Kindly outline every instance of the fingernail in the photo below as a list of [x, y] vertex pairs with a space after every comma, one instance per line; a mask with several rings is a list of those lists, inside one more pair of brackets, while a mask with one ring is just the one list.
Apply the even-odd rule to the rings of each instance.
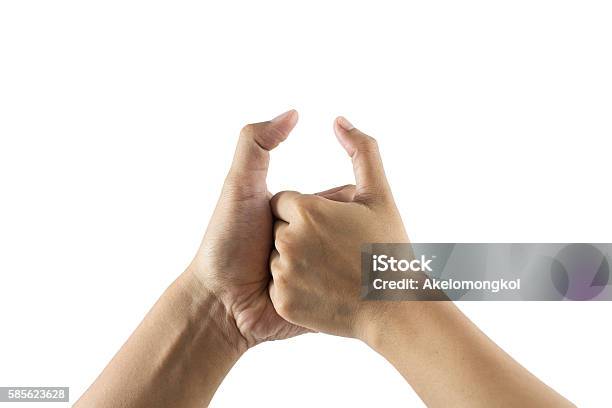
[[345, 117], [341, 116], [337, 118], [337, 122], [340, 127], [347, 131], [349, 131], [355, 128], [351, 123], [351, 122], [346, 119]]
[[271, 118], [271, 122], [278, 122], [282, 121], [294, 113], [295, 111], [296, 110], [292, 109], [279, 115], [272, 119]]

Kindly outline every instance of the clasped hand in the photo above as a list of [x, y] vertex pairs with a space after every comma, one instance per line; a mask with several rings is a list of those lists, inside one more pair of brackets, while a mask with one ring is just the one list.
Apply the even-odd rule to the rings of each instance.
[[341, 117], [334, 122], [334, 130], [337, 138], [352, 160], [356, 183], [313, 194], [303, 194], [293, 191], [280, 192], [272, 197], [266, 186], [269, 152], [286, 139], [298, 120], [298, 112], [291, 110], [270, 121], [248, 125], [242, 129], [231, 168], [225, 182], [219, 201], [200, 248], [189, 269], [213, 293], [220, 299], [233, 320], [246, 349], [266, 340], [282, 339], [310, 331], [315, 331], [350, 337], [363, 338], [368, 331], [366, 325], [372, 319], [375, 305], [371, 302], [360, 302], [360, 247], [365, 242], [407, 242], [407, 236], [386, 179], [376, 141], [351, 125], [347, 120]]
[[226, 374], [247, 349], [263, 341], [282, 339], [308, 332], [321, 332], [360, 339], [391, 362], [429, 407], [540, 407], [573, 405], [522, 367], [489, 339], [450, 302], [361, 301], [361, 248], [364, 243], [389, 242], [409, 242], [386, 179], [376, 141], [354, 127], [342, 117], [335, 120], [334, 129], [337, 138], [352, 160], [356, 183], [313, 194], [284, 191], [272, 196], [266, 186], [269, 152], [286, 139], [297, 122], [297, 112], [289, 111], [270, 121], [248, 125], [241, 132], [233, 161], [219, 200], [199, 250], [188, 268], [167, 290], [116, 356], [75, 406], [82, 407], [199, 407], [207, 405]]

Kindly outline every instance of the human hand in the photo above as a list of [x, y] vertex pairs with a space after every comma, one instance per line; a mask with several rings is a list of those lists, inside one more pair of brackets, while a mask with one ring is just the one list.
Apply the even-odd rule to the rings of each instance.
[[267, 190], [266, 179], [269, 161], [269, 151], [285, 140], [297, 122], [298, 116], [296, 110], [291, 110], [270, 121], [246, 125], [241, 132], [231, 168], [224, 184], [221, 195], [198, 252], [188, 270], [200, 280], [204, 287], [218, 297], [234, 321], [246, 347], [250, 347], [263, 341], [287, 338], [301, 333], [305, 330], [286, 321], [277, 314], [271, 302], [268, 292], [270, 277], [268, 261], [272, 246], [273, 218], [269, 202], [271, 195]]
[[333, 127], [340, 143], [352, 159], [357, 186], [348, 185], [313, 195], [306, 195], [291, 191], [278, 193], [271, 200], [272, 210], [277, 219], [275, 223], [275, 247], [270, 258], [270, 266], [273, 278], [269, 291], [274, 307], [285, 320], [313, 330], [341, 336], [363, 338], [367, 330], [367, 322], [375, 317], [376, 311], [384, 303], [360, 301], [361, 269], [361, 247], [363, 243], [390, 242], [408, 242], [408, 238], [388, 185], [376, 141], [355, 128], [345, 118], [338, 118]]

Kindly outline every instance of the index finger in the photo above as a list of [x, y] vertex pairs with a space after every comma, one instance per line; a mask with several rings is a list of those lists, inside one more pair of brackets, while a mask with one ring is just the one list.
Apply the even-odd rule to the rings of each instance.
[[277, 218], [290, 223], [296, 214], [296, 204], [297, 200], [302, 194], [298, 192], [294, 191], [283, 191], [276, 194], [271, 198], [270, 203], [271, 208], [274, 215]]

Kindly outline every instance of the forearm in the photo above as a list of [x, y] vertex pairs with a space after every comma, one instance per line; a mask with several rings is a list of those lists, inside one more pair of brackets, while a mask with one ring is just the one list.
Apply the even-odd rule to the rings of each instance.
[[76, 404], [75, 407], [113, 406], [120, 407], [201, 407], [207, 405], [224, 377], [247, 347], [232, 318], [218, 299], [209, 291], [189, 272], [184, 272], [165, 292], [132, 335], [95, 382]]
[[365, 339], [368, 344], [392, 363], [411, 385], [428, 406], [437, 407], [455, 406], [460, 407], [475, 407], [504, 406], [511, 407], [574, 406], [530, 373], [496, 345], [450, 302], [390, 302], [384, 307], [386, 311], [374, 326], [369, 329]]

